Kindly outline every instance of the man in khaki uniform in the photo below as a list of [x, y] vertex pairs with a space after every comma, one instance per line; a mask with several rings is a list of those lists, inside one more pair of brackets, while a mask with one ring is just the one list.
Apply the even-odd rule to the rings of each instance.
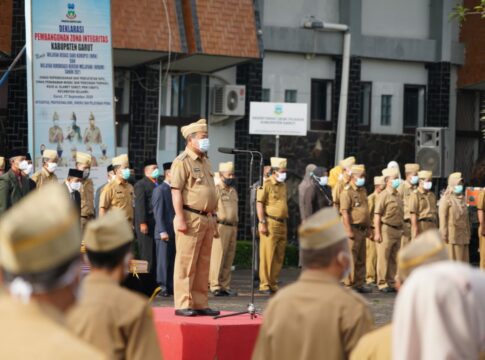
[[199, 315], [213, 316], [218, 315], [219, 311], [213, 310], [208, 307], [208, 288], [211, 250], [213, 237], [217, 231], [215, 213], [217, 206], [217, 200], [213, 174], [211, 170], [211, 165], [206, 155], [210, 145], [206, 120], [202, 119], [187, 126], [182, 127], [181, 132], [187, 143], [185, 151], [174, 160], [171, 169], [171, 177], [172, 199], [175, 212], [174, 227], [176, 234], [176, 254], [174, 270], [174, 292], [175, 314], [179, 316], [194, 316]]
[[386, 293], [395, 292], [394, 287], [397, 264], [396, 259], [400, 246], [403, 223], [403, 202], [397, 191], [400, 184], [400, 180], [398, 170], [394, 168], [387, 168], [382, 171], [386, 184], [386, 189], [379, 194], [377, 198], [374, 213], [374, 238], [377, 243], [377, 274], [378, 286], [380, 291]]
[[253, 355], [253, 360], [332, 359], [347, 359], [362, 335], [371, 330], [373, 326], [373, 319], [366, 301], [358, 294], [342, 286], [338, 283], [351, 270], [351, 257], [346, 233], [335, 209], [331, 208], [324, 208], [307, 219], [299, 228], [299, 237], [302, 254], [302, 272], [297, 282], [287, 286], [275, 295], [268, 303]]
[[82, 184], [80, 191], [81, 199], [81, 226], [83, 232], [85, 227], [90, 220], [94, 219], [95, 215], [94, 204], [94, 186], [93, 181], [89, 178], [91, 166], [92, 156], [86, 153], [78, 152], [76, 154], [76, 168], [81, 171], [83, 171], [83, 175]]
[[63, 186], [59, 184], [49, 184], [28, 195], [5, 214], [0, 223], [0, 260], [3, 276], [3, 282], [6, 292], [0, 296], [0, 336], [1, 340], [0, 359], [106, 359], [102, 354], [73, 335], [64, 325], [64, 314], [75, 303], [81, 265], [79, 252], [81, 237], [76, 213]]
[[[431, 230], [420, 235], [413, 241], [400, 250], [398, 256], [398, 267], [396, 288], [399, 289], [402, 284], [409, 276], [413, 270], [420, 266], [440, 261], [444, 261], [448, 260], [448, 255], [444, 244], [436, 230]], [[387, 360], [392, 359], [392, 324], [390, 323], [363, 336], [352, 353], [350, 359], [353, 360]]]
[[0, 155], [0, 176], [4, 174], [5, 172], [5, 157], [1, 157]]
[[85, 129], [84, 138], [84, 143], [87, 144], [101, 144], [102, 142], [102, 137], [100, 129], [95, 124], [95, 118], [92, 112], [89, 117], [89, 127]]
[[105, 187], [100, 197], [100, 216], [105, 215], [111, 208], [120, 208], [125, 212], [125, 216], [130, 225], [133, 223], [134, 188], [128, 181], [131, 174], [129, 167], [129, 160], [127, 155], [124, 154], [112, 159], [113, 170], [115, 174], [115, 178], [109, 183]]
[[337, 183], [335, 185], [332, 189], [333, 204], [335, 208], [339, 211], [340, 201], [340, 197], [341, 193], [345, 187], [350, 181], [350, 176], [351, 166], [355, 165], [356, 161], [355, 157], [349, 157], [339, 162], [339, 166], [342, 168], [342, 172], [339, 174]]
[[401, 247], [402, 247], [411, 241], [411, 215], [409, 209], [409, 202], [412, 194], [414, 190], [416, 190], [419, 180], [418, 173], [420, 169], [419, 164], [409, 163], [411, 164], [405, 164], [405, 169], [406, 179], [401, 185], [398, 189], [398, 191], [401, 196], [403, 200], [404, 212], [403, 235], [401, 239]]
[[364, 286], [365, 276], [366, 248], [366, 244], [365, 240], [370, 228], [370, 220], [367, 197], [367, 193], [365, 187], [365, 165], [353, 165], [351, 168], [351, 177], [350, 182], [343, 190], [340, 197], [340, 212], [342, 216], [343, 224], [348, 234], [353, 263], [352, 270], [348, 278], [344, 280], [345, 286], [351, 286], [357, 291], [361, 293], [367, 293], [371, 290]]
[[154, 325], [151, 307], [147, 299], [118, 285], [125, 277], [128, 272], [128, 261], [131, 257], [130, 249], [133, 238], [132, 228], [126, 222], [124, 213], [119, 209], [114, 209], [105, 216], [89, 223], [85, 229], [84, 241], [88, 258], [91, 265], [91, 271], [83, 281], [80, 301], [70, 312], [68, 318], [69, 327], [75, 334], [88, 343], [94, 346], [111, 359], [161, 359], [160, 349]]
[[477, 211], [479, 222], [479, 227], [478, 231], [479, 241], [480, 265], [480, 269], [485, 269], [485, 189], [482, 189], [479, 194], [477, 204]]
[[411, 233], [413, 239], [420, 233], [430, 229], [434, 229], [437, 228], [437, 224], [438, 212], [437, 208], [436, 197], [432, 191], [431, 193], [432, 183], [432, 171], [423, 171], [418, 172], [419, 182], [419, 186], [411, 195], [409, 201], [409, 211], [411, 215]]
[[216, 191], [218, 203], [217, 209], [218, 237], [214, 237], [212, 245], [211, 261], [210, 266], [210, 290], [216, 296], [222, 296], [237, 295], [231, 288], [231, 270], [235, 255], [236, 248], [238, 217], [238, 195], [235, 188], [234, 165], [232, 162], [228, 162], [219, 164], [219, 171], [221, 179], [221, 183], [216, 186]]
[[374, 240], [374, 225], [373, 221], [375, 206], [376, 199], [379, 194], [385, 189], [385, 184], [384, 177], [380, 176], [374, 178], [374, 192], [368, 196], [368, 207], [370, 216], [371, 226], [371, 236], [366, 239], [366, 283], [369, 285], [377, 285], [377, 248], [376, 243]]
[[259, 271], [260, 281], [259, 289], [261, 293], [268, 294], [275, 293], [278, 289], [278, 281], [280, 272], [283, 265], [287, 241], [287, 222], [288, 214], [286, 176], [287, 174], [287, 159], [283, 158], [271, 157], [272, 174], [269, 180], [263, 183], [263, 187], [257, 190], [257, 214], [259, 222], [258, 228], [260, 236], [260, 267]]
[[44, 149], [42, 156], [42, 168], [33, 175], [31, 179], [36, 183], [36, 187], [39, 188], [48, 183], [58, 183], [58, 179], [54, 172], [57, 168], [58, 164], [58, 156], [57, 151], [48, 149]]

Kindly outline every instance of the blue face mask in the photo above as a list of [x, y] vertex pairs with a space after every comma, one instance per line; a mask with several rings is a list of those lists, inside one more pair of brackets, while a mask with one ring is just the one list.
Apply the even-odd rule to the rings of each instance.
[[205, 153], [208, 152], [208, 151], [210, 147], [210, 143], [208, 138], [204, 138], [206, 139], [200, 139], [198, 140], [199, 148], [200, 151]]
[[358, 178], [356, 181], [356, 185], [357, 187], [361, 187], [365, 185], [365, 178]]
[[419, 177], [417, 176], [412, 176], [410, 182], [413, 185], [417, 185], [419, 181]]
[[392, 186], [395, 190], [396, 189], [400, 186], [401, 182], [401, 181], [398, 177], [397, 179], [393, 179], [392, 182]]
[[128, 168], [122, 170], [122, 177], [124, 180], [128, 180], [130, 178], [131, 174], [130, 169]]
[[463, 190], [463, 185], [456, 185], [454, 188], [454, 193], [457, 194], [462, 194]]
[[153, 171], [151, 175], [151, 178], [156, 179], [160, 176], [160, 171], [158, 168], [154, 170]]

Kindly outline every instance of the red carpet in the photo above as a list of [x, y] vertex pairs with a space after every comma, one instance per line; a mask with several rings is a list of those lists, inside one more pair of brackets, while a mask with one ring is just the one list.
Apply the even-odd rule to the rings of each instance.
[[194, 360], [226, 360], [250, 360], [262, 319], [261, 315], [251, 321], [249, 314], [215, 320], [211, 317], [179, 317], [174, 315], [174, 309], [166, 307], [153, 308], [155, 324], [165, 360], [187, 359]]

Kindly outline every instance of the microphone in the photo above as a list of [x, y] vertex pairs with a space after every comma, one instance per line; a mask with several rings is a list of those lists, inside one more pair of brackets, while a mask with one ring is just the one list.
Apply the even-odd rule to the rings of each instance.
[[219, 147], [218, 150], [219, 152], [227, 154], [231, 154], [246, 153], [258, 153], [257, 151], [249, 150], [242, 150], [233, 148]]

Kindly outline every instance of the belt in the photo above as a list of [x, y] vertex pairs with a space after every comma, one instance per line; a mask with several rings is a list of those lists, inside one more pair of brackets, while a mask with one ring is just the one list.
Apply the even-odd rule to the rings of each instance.
[[282, 223], [286, 223], [286, 219], [285, 219], [271, 216], [267, 214], [266, 213], [266, 217], [267, 217], [278, 222]]
[[420, 219], [417, 221], [422, 222], [430, 222], [435, 223], [435, 220], [434, 219], [426, 218], [424, 219]]
[[183, 209], [188, 211], [191, 212], [195, 213], [199, 215], [206, 216], [208, 217], [213, 216], [213, 213], [204, 211], [191, 208], [185, 205], [183, 205]]
[[88, 219], [93, 219], [94, 217], [94, 215], [89, 215], [91, 216], [81, 216], [81, 218]]
[[237, 223], [232, 223], [220, 220], [217, 220], [217, 223], [222, 225], [234, 227], [237, 227]]
[[398, 230], [402, 230], [402, 225], [401, 227], [392, 225], [386, 223], [382, 223], [385, 225]]
[[368, 228], [369, 227], [364, 225], [358, 224], [351, 224], [351, 227], [353, 227], [357, 229], [362, 231], [366, 231]]
[[404, 219], [404, 222], [409, 223], [411, 223], [411, 220], [409, 219]]

